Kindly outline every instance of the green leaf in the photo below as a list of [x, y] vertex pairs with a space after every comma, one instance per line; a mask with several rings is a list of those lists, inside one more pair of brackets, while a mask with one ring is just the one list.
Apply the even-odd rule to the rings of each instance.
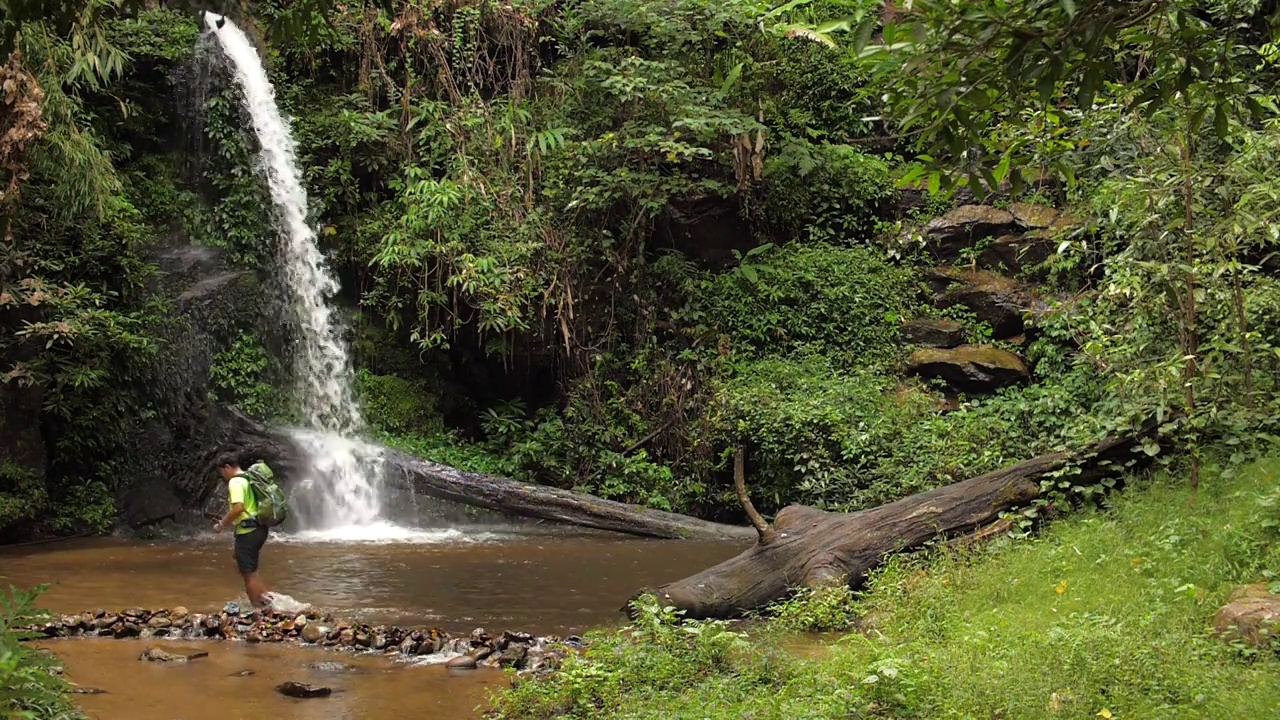
[[1085, 73], [1080, 85], [1077, 100], [1078, 106], [1083, 110], [1087, 111], [1092, 108], [1096, 94], [1102, 83], [1101, 71], [1099, 65], [1091, 63]]
[[1229, 132], [1229, 125], [1227, 112], [1223, 103], [1220, 103], [1215, 106], [1214, 115], [1214, 130], [1220, 140], [1227, 141]]
[[1077, 12], [1077, 7], [1074, 0], [1060, 0], [1060, 5], [1069, 18], [1074, 18]]

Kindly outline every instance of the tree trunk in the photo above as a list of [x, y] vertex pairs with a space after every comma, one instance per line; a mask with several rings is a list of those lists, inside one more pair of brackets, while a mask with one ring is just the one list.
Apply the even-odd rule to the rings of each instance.
[[856, 589], [887, 554], [914, 549], [935, 538], [970, 531], [996, 520], [1001, 512], [1029, 503], [1040, 494], [1039, 478], [1075, 462], [1082, 470], [1073, 480], [1086, 483], [1125, 468], [1140, 437], [1154, 434], [1154, 423], [1133, 436], [1105, 440], [1080, 457], [1054, 452], [1016, 465], [872, 509], [849, 514], [827, 512], [804, 506], [789, 506], [779, 513], [774, 523], [775, 539], [760, 542], [736, 557], [693, 576], [654, 589], [661, 602], [684, 611], [688, 618], [733, 618], [782, 599], [795, 587], [848, 584]]
[[[384, 459], [388, 482], [393, 490], [404, 490], [439, 499], [526, 517], [544, 519], [579, 526], [653, 538], [745, 541], [756, 536], [754, 528], [714, 523], [683, 515], [645, 508], [551, 487], [524, 483], [505, 478], [469, 472], [431, 462], [396, 450], [386, 450]], [[268, 461], [285, 480], [305, 466], [305, 460], [286, 432], [260, 424], [231, 409], [237, 430], [219, 449], [234, 448]], [[205, 455], [204, 467], [197, 471], [214, 478], [215, 449]]]

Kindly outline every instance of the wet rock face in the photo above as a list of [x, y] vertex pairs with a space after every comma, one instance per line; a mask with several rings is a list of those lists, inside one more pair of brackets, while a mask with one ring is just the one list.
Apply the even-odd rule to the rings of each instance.
[[[555, 636], [542, 637], [522, 632], [506, 632], [494, 637], [481, 627], [462, 637], [452, 636], [436, 628], [402, 628], [394, 626], [370, 626], [337, 619], [313, 609], [300, 614], [233, 608], [210, 614], [192, 613], [182, 606], [171, 609], [148, 610], [135, 607], [118, 613], [99, 610], [64, 616], [39, 625], [22, 628], [52, 638], [87, 636], [122, 638], [161, 638], [183, 640], [229, 639], [250, 642], [294, 642], [311, 644], [342, 651], [384, 654], [408, 659], [435, 656], [434, 660], [454, 669], [491, 668], [513, 668], [524, 674], [544, 674], [557, 668], [568, 653], [584, 646], [576, 636], [564, 641]], [[138, 660], [159, 663], [184, 663], [206, 656], [208, 652], [172, 647], [147, 647]], [[342, 663], [312, 663], [311, 670], [324, 673], [354, 672], [354, 668]]]
[[972, 394], [990, 393], [1008, 385], [1030, 380], [1030, 372], [1021, 358], [1010, 352], [990, 346], [965, 345], [949, 349], [924, 349], [913, 352], [907, 361], [906, 368], [908, 372], [928, 379], [940, 378], [955, 390]]

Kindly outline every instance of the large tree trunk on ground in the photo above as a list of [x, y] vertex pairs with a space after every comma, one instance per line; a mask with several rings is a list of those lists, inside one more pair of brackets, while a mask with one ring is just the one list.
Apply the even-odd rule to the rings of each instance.
[[689, 618], [733, 618], [782, 599], [794, 588], [847, 583], [855, 588], [890, 553], [914, 549], [935, 538], [967, 532], [996, 520], [1001, 512], [1029, 503], [1041, 493], [1038, 478], [1076, 462], [1082, 471], [1072, 479], [1084, 482], [1122, 469], [1133, 456], [1138, 439], [1154, 433], [1153, 425], [1134, 435], [1103, 441], [1086, 454], [1072, 456], [1062, 452], [1043, 455], [1016, 465], [871, 509], [853, 513], [833, 513], [802, 506], [788, 506], [776, 516], [773, 539], [758, 543], [736, 557], [693, 576], [655, 589], [661, 602], [684, 611]]
[[[608, 500], [556, 488], [519, 482], [505, 478], [469, 472], [427, 461], [400, 451], [387, 450], [384, 459], [392, 490], [401, 489], [436, 498], [524, 517], [544, 519], [584, 527], [653, 538], [719, 540], [746, 540], [756, 537], [755, 529], [710, 522], [691, 517]], [[300, 451], [286, 432], [257, 423], [235, 411], [229, 411], [236, 419], [238, 430], [222, 447], [241, 449], [269, 462], [286, 478], [296, 469], [306, 465]], [[214, 475], [213, 463], [217, 451], [210, 451], [200, 472], [211, 479]]]

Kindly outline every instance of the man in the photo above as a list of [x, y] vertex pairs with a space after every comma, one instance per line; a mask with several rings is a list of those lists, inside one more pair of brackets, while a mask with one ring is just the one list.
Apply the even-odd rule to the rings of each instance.
[[258, 574], [259, 556], [268, 534], [268, 528], [257, 522], [258, 504], [249, 482], [240, 466], [240, 458], [234, 453], [224, 453], [217, 462], [222, 479], [227, 480], [230, 506], [226, 515], [214, 525], [214, 532], [219, 533], [228, 528], [234, 528], [235, 535], [233, 556], [244, 581], [246, 593], [254, 607], [260, 608], [269, 605], [268, 590]]

